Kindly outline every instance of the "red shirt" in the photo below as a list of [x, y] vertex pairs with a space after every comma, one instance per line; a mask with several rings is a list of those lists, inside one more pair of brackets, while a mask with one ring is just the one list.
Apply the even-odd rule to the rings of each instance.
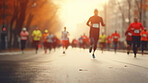
[[107, 39], [107, 43], [110, 44], [111, 42], [112, 37], [110, 36], [108, 36]]
[[27, 40], [27, 38], [29, 34], [27, 31], [21, 31], [20, 36], [21, 36], [21, 40]]
[[78, 40], [74, 39], [72, 42], [72, 44], [74, 44], [78, 45], [79, 44]]
[[119, 33], [113, 33], [112, 36], [114, 42], [117, 42], [118, 41], [120, 37]]
[[148, 41], [148, 32], [147, 31], [143, 31], [140, 33], [141, 37], [141, 41]]
[[124, 34], [126, 35], [126, 40], [128, 41], [132, 41], [132, 31], [128, 31]]
[[140, 31], [144, 30], [144, 29], [143, 25], [139, 22], [135, 23], [135, 22], [131, 24], [129, 25], [131, 26], [129, 26], [127, 31], [132, 31], [132, 36], [140, 36]]
[[82, 38], [83, 42], [88, 42], [89, 38], [85, 35], [84, 35], [80, 38]]

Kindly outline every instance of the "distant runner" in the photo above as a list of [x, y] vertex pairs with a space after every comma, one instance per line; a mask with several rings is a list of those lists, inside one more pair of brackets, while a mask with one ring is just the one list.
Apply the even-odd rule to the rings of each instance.
[[148, 33], [146, 29], [146, 28], [140, 33], [141, 37], [141, 45], [142, 49], [141, 47], [142, 55], [144, 54], [144, 50], [146, 50], [148, 41]]
[[114, 51], [116, 54], [117, 49], [118, 41], [120, 37], [119, 32], [118, 34], [116, 30], [115, 33], [112, 34], [113, 41], [114, 47]]
[[139, 22], [138, 23], [138, 19], [136, 18], [134, 18], [134, 22], [130, 24], [127, 30], [128, 31], [132, 31], [132, 38], [133, 48], [134, 56], [136, 59], [136, 55], [138, 51], [138, 49], [140, 46], [140, 40], [141, 38], [140, 33], [143, 29], [144, 31], [144, 29], [143, 25]]
[[100, 22], [102, 26], [106, 26], [105, 25], [103, 22], [103, 21], [102, 17], [98, 16], [98, 11], [96, 8], [94, 11], [94, 16], [90, 17], [88, 21], [87, 20], [87, 24], [90, 28], [90, 37], [89, 35], [90, 39], [90, 46], [89, 50], [90, 54], [92, 51], [92, 47], [94, 50], [93, 49], [93, 54], [92, 55], [94, 59], [95, 57], [95, 55], [94, 55], [96, 48], [97, 50], [97, 45], [99, 37], [100, 27]]
[[64, 31], [62, 31], [62, 39], [63, 49], [63, 53], [64, 55], [67, 48], [68, 48], [69, 38], [68, 37], [69, 33], [70, 32], [66, 31], [66, 27], [64, 27]]
[[80, 38], [82, 38], [83, 44], [82, 45], [84, 49], [89, 45], [89, 39], [85, 34]]
[[38, 27], [36, 27], [35, 31], [34, 29], [32, 33], [33, 45], [34, 46], [36, 50], [36, 54], [37, 54], [39, 45], [42, 35], [42, 34]]
[[53, 38], [54, 40], [54, 35], [50, 33], [49, 34], [47, 37], [48, 41], [48, 45], [49, 53], [52, 49], [54, 44], [52, 43], [54, 43]]
[[24, 27], [20, 33], [21, 39], [21, 46], [22, 54], [24, 54], [24, 51], [27, 39], [28, 39], [29, 34], [26, 28]]
[[99, 40], [100, 44], [100, 47], [103, 54], [103, 51], [106, 46], [106, 35], [103, 33], [102, 33], [99, 38], [100, 38], [100, 42]]
[[112, 37], [110, 36], [108, 36], [107, 39], [107, 47], [108, 51], [110, 51], [111, 41]]
[[72, 47], [77, 47], [79, 43], [80, 42], [76, 39], [73, 39], [72, 42]]
[[127, 54], [129, 55], [131, 49], [132, 43], [132, 32], [130, 31], [128, 31], [125, 33], [127, 45]]
[[48, 41], [47, 37], [49, 36], [48, 30], [45, 30], [42, 37], [43, 41], [43, 43], [45, 54], [47, 53], [48, 45]]

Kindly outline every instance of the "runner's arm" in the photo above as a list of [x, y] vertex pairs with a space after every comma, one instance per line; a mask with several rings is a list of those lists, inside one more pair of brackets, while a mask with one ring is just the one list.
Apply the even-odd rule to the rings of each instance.
[[132, 24], [130, 24], [127, 30], [128, 31], [130, 31], [132, 26]]
[[140, 23], [142, 31], [144, 30], [144, 28], [142, 24]]
[[91, 19], [90, 17], [88, 21], [87, 21], [86, 25], [91, 26], [89, 23], [90, 23], [90, 19]]
[[101, 19], [101, 25], [104, 26], [105, 26], [105, 25], [102, 18]]
[[120, 34], [118, 34], [118, 38], [120, 38]]

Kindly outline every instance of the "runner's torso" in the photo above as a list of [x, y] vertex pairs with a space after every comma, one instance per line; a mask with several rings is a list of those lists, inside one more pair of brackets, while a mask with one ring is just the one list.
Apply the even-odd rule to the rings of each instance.
[[107, 42], [105, 41], [106, 37], [105, 35], [104, 35], [100, 35], [100, 42]]
[[142, 31], [140, 35], [141, 35], [141, 41], [148, 41], [148, 33], [146, 31]]
[[25, 33], [23, 30], [20, 34], [21, 36], [21, 40], [27, 40], [27, 38], [29, 34], [26, 30]]
[[141, 23], [139, 22], [135, 23], [132, 23], [131, 26], [132, 35], [135, 36], [140, 36], [141, 27]]
[[53, 43], [53, 39], [54, 35], [50, 34], [52, 35], [50, 35], [47, 37], [48, 41], [48, 43]]
[[118, 33], [113, 33], [112, 36], [114, 42], [118, 42], [118, 40], [120, 37]]
[[108, 36], [107, 38], [107, 42], [108, 44], [111, 43], [111, 36]]
[[132, 41], [132, 32], [127, 32], [126, 35], [126, 40], [128, 41]]
[[91, 25], [91, 30], [95, 30], [98, 29], [99, 31], [100, 27], [100, 23], [102, 22], [102, 18], [99, 16], [92, 16], [91, 18], [90, 16], [90, 20], [89, 18]]
[[68, 40], [68, 32], [67, 31], [63, 31], [62, 34], [62, 40]]

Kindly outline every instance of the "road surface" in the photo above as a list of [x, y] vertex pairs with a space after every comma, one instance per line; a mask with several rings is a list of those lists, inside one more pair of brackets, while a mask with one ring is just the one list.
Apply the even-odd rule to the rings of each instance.
[[46, 54], [41, 50], [38, 55], [34, 53], [36, 52], [27, 52], [27, 53], [23, 55], [19, 53], [9, 53], [1, 55], [0, 56], [0, 83], [148, 83], [148, 57], [147, 55], [143, 55], [143, 56], [139, 54], [136, 59], [135, 57], [134, 59], [133, 54], [128, 55], [125, 53], [121, 53], [117, 52], [116, 54], [113, 52], [105, 51], [102, 55], [101, 51], [97, 50], [96, 55], [96, 59], [92, 59], [92, 57], [90, 53], [88, 53], [88, 49], [71, 48], [71, 47], [67, 50], [66, 54], [62, 54], [62, 48], [59, 48], [54, 51], [52, 50], [50, 53]]

